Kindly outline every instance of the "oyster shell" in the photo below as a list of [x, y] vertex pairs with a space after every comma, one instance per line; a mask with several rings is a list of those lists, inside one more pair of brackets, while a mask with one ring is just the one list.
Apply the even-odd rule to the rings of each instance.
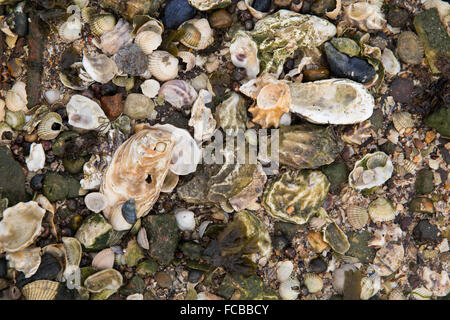
[[431, 291], [434, 296], [442, 297], [448, 295], [450, 292], [450, 284], [448, 272], [443, 269], [440, 273], [433, 271], [428, 267], [424, 267], [422, 271], [422, 278], [425, 282], [425, 287]]
[[372, 114], [375, 105], [374, 98], [362, 84], [346, 79], [329, 79], [305, 83], [301, 83], [295, 82], [290, 84], [291, 98], [291, 104], [290, 108], [291, 112], [297, 113], [312, 123], [327, 124], [351, 124], [360, 122], [369, 118]]
[[349, 175], [349, 185], [354, 188], [360, 190], [365, 189], [369, 189], [381, 185], [387, 181], [392, 175], [393, 171], [393, 165], [391, 161], [389, 156], [382, 152], [374, 152], [376, 153], [368, 154], [360, 160], [356, 162], [353, 171]]
[[126, 200], [135, 199], [136, 213], [138, 218], [146, 215], [158, 198], [160, 191], [169, 168], [174, 146], [174, 139], [169, 132], [154, 128], [139, 131], [122, 144], [116, 151], [110, 163], [104, 173], [101, 187], [101, 191], [105, 196], [108, 202], [108, 206], [103, 211], [106, 217], [111, 220], [113, 215], [122, 215], [121, 209]]
[[258, 48], [256, 43], [246, 32], [239, 31], [234, 37], [231, 43], [230, 48], [231, 62], [237, 67], [245, 68], [247, 77], [251, 79], [255, 78], [259, 74], [260, 68], [260, 63], [258, 57]]
[[360, 30], [365, 31], [374, 31], [383, 29], [386, 25], [386, 21], [382, 12], [379, 6], [366, 2], [356, 2], [347, 7], [344, 11], [344, 18], [349, 22], [357, 26]]
[[68, 123], [76, 128], [88, 130], [98, 130], [103, 124], [107, 123], [108, 119], [104, 112], [98, 104], [94, 101], [84, 96], [80, 95], [73, 95], [70, 100], [67, 104], [66, 108], [68, 115], [69, 120]]
[[322, 172], [313, 170], [288, 170], [280, 176], [269, 182], [264, 191], [262, 203], [266, 210], [274, 217], [284, 221], [299, 224], [305, 224], [309, 219], [322, 205], [327, 195], [330, 183], [326, 177]]
[[105, 54], [93, 55], [89, 55], [85, 53], [82, 60], [83, 66], [86, 71], [90, 77], [94, 80], [103, 84], [107, 83], [113, 79], [117, 75], [119, 71], [117, 66], [113, 59], [108, 58]]
[[178, 109], [185, 105], [192, 105], [196, 100], [198, 95], [197, 92], [192, 85], [187, 82], [183, 80], [172, 80], [164, 83], [159, 90], [158, 94], [164, 98], [164, 100], [168, 102], [173, 106]]
[[3, 218], [0, 222], [0, 251], [13, 252], [19, 251], [31, 245], [41, 232], [41, 223], [46, 211], [40, 207], [35, 201], [30, 201], [25, 203], [21, 202], [3, 211]]
[[211, 94], [207, 90], [201, 89], [198, 94], [197, 100], [194, 103], [191, 113], [191, 117], [187, 125], [194, 127], [194, 136], [195, 140], [200, 141], [205, 141], [210, 139], [213, 135], [216, 130], [216, 121], [213, 116], [211, 109], [206, 107], [205, 104], [211, 101]]
[[324, 232], [324, 241], [328, 243], [333, 250], [338, 253], [343, 254], [349, 250], [350, 246], [350, 244], [345, 234], [334, 221], [333, 222], [327, 225]]
[[98, 272], [91, 275], [84, 281], [84, 285], [89, 292], [97, 293], [106, 290], [117, 290], [122, 286], [123, 282], [123, 278], [120, 272], [116, 270], [111, 268], [112, 269], [106, 269]]
[[22, 290], [22, 293], [26, 300], [55, 300], [58, 290], [60, 283], [55, 281], [45, 280], [38, 280], [30, 283], [24, 286]]
[[189, 4], [194, 7], [201, 11], [206, 11], [214, 9], [223, 8], [229, 5], [233, 1], [229, 0], [188, 0]]
[[16, 252], [11, 252], [6, 254], [6, 257], [9, 262], [9, 267], [13, 268], [24, 273], [25, 278], [29, 278], [36, 273], [40, 265], [41, 261], [41, 248], [37, 247], [38, 248], [29, 248]]

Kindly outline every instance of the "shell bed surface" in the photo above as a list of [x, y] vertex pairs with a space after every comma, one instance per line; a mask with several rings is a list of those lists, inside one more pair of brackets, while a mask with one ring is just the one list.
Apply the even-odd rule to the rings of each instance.
[[[250, 299], [321, 300], [363, 299], [402, 300], [448, 299], [450, 291], [449, 271], [450, 153], [450, 11], [445, 1], [381, 0], [313, 1], [163, 0], [90, 0], [32, 1], [0, 0], [0, 300], [142, 300]], [[343, 75], [361, 74], [364, 64], [376, 72], [365, 84], [335, 75], [331, 69], [324, 47], [332, 45], [347, 58]], [[234, 143], [231, 149], [216, 151], [219, 141]], [[207, 155], [223, 155], [222, 162], [207, 162]], [[269, 147], [266, 154], [260, 152], [264, 143]], [[405, 34], [415, 40], [404, 44]]]

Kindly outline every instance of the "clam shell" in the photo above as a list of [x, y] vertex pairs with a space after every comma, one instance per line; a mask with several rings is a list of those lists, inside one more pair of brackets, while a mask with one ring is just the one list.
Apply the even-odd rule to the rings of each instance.
[[90, 18], [89, 21], [90, 27], [93, 34], [97, 36], [102, 36], [105, 32], [113, 30], [116, 24], [116, 19], [114, 15], [110, 14], [99, 14]]
[[26, 111], [28, 102], [27, 99], [26, 85], [25, 83], [21, 81], [17, 81], [11, 89], [6, 93], [6, 97], [5, 101], [7, 109], [14, 112], [23, 110]]
[[112, 269], [106, 269], [93, 274], [84, 281], [84, 285], [89, 292], [95, 293], [100, 292], [104, 290], [117, 290], [122, 286], [123, 280], [121, 273], [116, 270], [111, 268]]
[[185, 22], [178, 28], [180, 29], [182, 28], [186, 31], [184, 35], [180, 40], [181, 43], [190, 48], [196, 50], [201, 50], [205, 49], [214, 42], [213, 30], [211, 28], [207, 19], [204, 18], [200, 19], [192, 19]]
[[283, 282], [289, 279], [289, 278], [292, 273], [294, 266], [292, 262], [288, 260], [284, 260], [286, 261], [279, 262], [277, 266], [277, 277], [278, 281]]
[[165, 51], [156, 50], [158, 51], [153, 51], [149, 58], [149, 64], [148, 69], [154, 78], [160, 81], [166, 81], [171, 80], [176, 78], [178, 74], [178, 59], [169, 53]]
[[165, 101], [169, 102], [173, 106], [176, 108], [180, 108], [185, 105], [192, 105], [197, 98], [198, 94], [194, 87], [187, 82], [183, 80], [172, 80], [163, 84], [160, 89], [158, 94], [163, 96]]
[[362, 229], [368, 222], [369, 217], [367, 209], [364, 208], [359, 206], [350, 206], [346, 211], [348, 221], [351, 224], [353, 228], [358, 229]]
[[22, 293], [26, 300], [55, 300], [56, 295], [58, 291], [59, 286], [59, 282], [52, 281], [48, 280], [38, 280], [25, 285], [22, 290]]
[[396, 211], [393, 206], [392, 202], [385, 198], [378, 198], [370, 203], [368, 210], [369, 215], [372, 221], [375, 222], [382, 222], [394, 220], [396, 215]]
[[315, 293], [321, 291], [323, 287], [323, 281], [319, 275], [312, 273], [307, 273], [304, 277], [304, 283], [310, 293]]
[[88, 209], [96, 213], [98, 213], [105, 209], [107, 205], [107, 201], [105, 197], [102, 193], [98, 192], [92, 192], [88, 194], [87, 194], [84, 199], [85, 204]]
[[424, 48], [423, 44], [419, 38], [414, 32], [409, 31], [405, 31], [400, 34], [397, 40], [397, 45], [396, 52], [400, 59], [404, 62], [408, 64], [420, 64], [424, 56]]
[[152, 98], [156, 97], [160, 88], [160, 86], [159, 82], [153, 79], [151, 79], [144, 81], [141, 85], [141, 90], [144, 95], [150, 98]]
[[95, 9], [90, 7], [84, 7], [81, 11], [81, 17], [82, 21], [86, 23], [90, 23], [91, 19], [95, 16]]
[[55, 112], [51, 112], [44, 116], [38, 126], [37, 133], [40, 139], [45, 140], [52, 140], [56, 138], [63, 129], [63, 124], [61, 116]]
[[405, 130], [409, 128], [413, 128], [415, 124], [415, 122], [412, 117], [410, 113], [406, 112], [396, 112], [398, 113], [394, 113], [392, 119], [395, 129], [400, 133], [404, 132]]
[[98, 270], [102, 270], [109, 269], [113, 268], [115, 259], [115, 255], [112, 249], [108, 248], [106, 248], [97, 253], [92, 261], [92, 267], [93, 267]]
[[137, 242], [141, 248], [148, 250], [149, 248], [149, 243], [146, 230], [145, 228], [140, 228], [140, 229], [137, 235]]
[[138, 33], [135, 39], [135, 43], [140, 47], [145, 54], [149, 55], [161, 45], [162, 39], [161, 34], [157, 33], [153, 31], [146, 31]]

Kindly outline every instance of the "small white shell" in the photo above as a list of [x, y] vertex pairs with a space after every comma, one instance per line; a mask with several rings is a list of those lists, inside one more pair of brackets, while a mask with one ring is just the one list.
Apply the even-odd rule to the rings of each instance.
[[145, 54], [149, 55], [161, 45], [162, 41], [161, 33], [160, 35], [159, 33], [149, 30], [138, 33], [135, 39], [135, 43], [140, 47]]
[[401, 71], [401, 65], [399, 61], [397, 59], [394, 54], [390, 49], [386, 48], [385, 48], [382, 55], [381, 54], [380, 60], [382, 63], [385, 70], [389, 75], [393, 76], [397, 74]]
[[57, 89], [49, 89], [51, 90], [47, 90], [44, 94], [46, 101], [51, 105], [55, 103], [61, 99], [62, 97], [61, 92]]
[[278, 281], [283, 282], [287, 281], [291, 275], [294, 267], [292, 262], [288, 260], [286, 260], [278, 263], [277, 268], [277, 277]]
[[88, 130], [94, 130], [99, 128], [107, 119], [106, 115], [98, 104], [94, 101], [84, 96], [80, 95], [73, 95], [67, 105], [66, 108], [68, 115], [69, 120], [68, 123], [76, 128]]
[[137, 242], [140, 247], [147, 250], [149, 249], [149, 243], [146, 230], [145, 228], [140, 228], [140, 229], [137, 235]]
[[148, 69], [154, 78], [160, 81], [166, 81], [171, 80], [176, 78], [178, 74], [178, 59], [172, 55], [168, 52], [159, 50], [157, 50], [152, 52], [152, 53], [149, 57], [149, 64]]
[[88, 209], [96, 213], [98, 213], [105, 209], [107, 205], [107, 201], [105, 197], [102, 193], [98, 192], [92, 192], [88, 194], [87, 194], [84, 199], [85, 204]]
[[196, 62], [196, 58], [194, 54], [190, 52], [186, 51], [179, 51], [177, 56], [182, 59], [183, 63], [187, 64], [186, 65], [186, 69], [182, 71], [185, 72], [186, 72], [190, 70], [195, 66]]
[[194, 127], [194, 136], [195, 140], [199, 141], [203, 141], [208, 140], [212, 137], [216, 129], [216, 121], [212, 113], [211, 109], [206, 107], [205, 104], [211, 98], [211, 94], [207, 90], [201, 89], [191, 111], [191, 117], [187, 125]]
[[177, 224], [180, 230], [185, 231], [193, 231], [195, 228], [195, 217], [194, 212], [184, 209], [181, 210], [175, 213], [175, 216]]
[[6, 102], [6, 106], [9, 110], [14, 112], [23, 110], [27, 112], [27, 105], [28, 101], [27, 100], [26, 85], [25, 83], [21, 81], [17, 81], [11, 89], [6, 93], [6, 97], [5, 102]]
[[45, 154], [42, 144], [31, 143], [30, 152], [29, 156], [25, 159], [27, 166], [28, 170], [33, 171], [37, 171], [44, 168], [45, 162], [46, 157]]
[[144, 300], [143, 294], [139, 293], [134, 293], [136, 294], [128, 295], [126, 299], [127, 300]]
[[294, 278], [289, 278], [289, 279], [281, 283], [279, 287], [279, 291], [280, 297], [284, 300], [294, 300], [298, 297], [299, 293], [299, 291], [292, 288], [296, 287], [300, 287], [300, 283], [298, 279]]
[[150, 98], [152, 98], [156, 97], [160, 88], [160, 86], [159, 82], [153, 79], [151, 79], [144, 81], [141, 85], [141, 90], [144, 95]]
[[163, 96], [165, 101], [169, 102], [173, 106], [178, 109], [185, 105], [192, 105], [196, 100], [198, 95], [197, 92], [192, 85], [187, 82], [183, 80], [172, 80], [163, 84], [159, 90], [158, 94]]
[[316, 275], [318, 274], [309, 273], [304, 276], [304, 283], [310, 293], [315, 293], [321, 291], [323, 287], [323, 281], [320, 276]]
[[92, 261], [92, 267], [93, 267], [98, 270], [101, 270], [113, 268], [114, 263], [115, 259], [115, 255], [112, 249], [108, 248], [106, 248], [97, 253]]
[[118, 73], [118, 68], [114, 60], [109, 58], [105, 54], [100, 54], [95, 56], [91, 56], [84, 54], [82, 62], [84, 68], [90, 77], [94, 80], [103, 84], [107, 83], [113, 79]]
[[80, 13], [75, 13], [68, 18], [66, 22], [65, 22], [59, 27], [58, 31], [59, 35], [64, 41], [69, 42], [75, 41], [81, 37], [81, 30], [82, 26]]

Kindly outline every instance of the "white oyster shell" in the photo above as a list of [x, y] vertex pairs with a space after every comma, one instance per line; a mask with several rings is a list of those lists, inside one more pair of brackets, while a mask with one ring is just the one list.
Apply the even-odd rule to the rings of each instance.
[[243, 32], [239, 32], [234, 38], [230, 46], [231, 62], [237, 67], [245, 68], [246, 70], [247, 76], [251, 79], [255, 78], [259, 73], [260, 69], [258, 56], [258, 48], [256, 42], [247, 34]]
[[38, 248], [29, 248], [22, 250], [18, 252], [11, 253], [7, 253], [6, 257], [9, 262], [9, 266], [19, 271], [23, 272], [26, 278], [28, 278], [35, 274], [39, 267], [41, 262], [41, 248], [37, 247]]
[[372, 114], [375, 104], [374, 99], [364, 85], [347, 79], [329, 79], [305, 83], [301, 83], [295, 82], [290, 85], [291, 97], [291, 104], [290, 108], [291, 112], [297, 113], [312, 123], [323, 124], [351, 124], [360, 122], [369, 118]]
[[201, 89], [195, 102], [192, 108], [192, 113], [188, 125], [194, 127], [194, 138], [198, 141], [204, 141], [210, 139], [213, 135], [216, 129], [216, 121], [212, 113], [211, 109], [206, 107], [205, 105], [211, 98], [211, 94], [207, 90]]
[[[382, 185], [384, 183], [392, 176], [393, 170], [393, 165], [391, 160], [389, 156], [382, 152], [376, 152], [371, 154], [368, 154], [358, 161], [355, 164], [354, 170], [349, 174], [349, 185], [354, 188], [360, 190], [373, 188], [373, 187]], [[378, 166], [371, 168], [367, 168], [366, 165], [367, 162], [372, 161], [377, 158], [384, 159], [383, 163]]]
[[384, 15], [381, 11], [379, 6], [365, 2], [357, 2], [352, 4], [345, 9], [345, 19], [351, 23], [356, 25], [363, 31], [379, 30], [383, 29], [386, 25], [386, 20], [384, 19]]
[[33, 171], [37, 171], [44, 168], [45, 162], [46, 157], [45, 154], [42, 144], [40, 144], [32, 143], [29, 156], [25, 159], [27, 166], [28, 170]]
[[385, 70], [389, 75], [393, 76], [397, 74], [401, 71], [401, 65], [399, 61], [397, 59], [394, 54], [390, 49], [386, 48], [385, 48], [382, 55], [381, 54], [380, 60], [382, 63]]
[[99, 105], [94, 101], [88, 98], [81, 95], [73, 95], [67, 105], [66, 108], [68, 115], [69, 120], [68, 123], [76, 128], [88, 130], [94, 130], [98, 129], [107, 121], [107, 117]]
[[116, 64], [113, 59], [108, 58], [105, 54], [100, 54], [95, 56], [93, 55], [84, 54], [82, 62], [84, 68], [90, 77], [94, 80], [103, 84], [107, 83], [113, 79], [118, 73], [118, 68]]

